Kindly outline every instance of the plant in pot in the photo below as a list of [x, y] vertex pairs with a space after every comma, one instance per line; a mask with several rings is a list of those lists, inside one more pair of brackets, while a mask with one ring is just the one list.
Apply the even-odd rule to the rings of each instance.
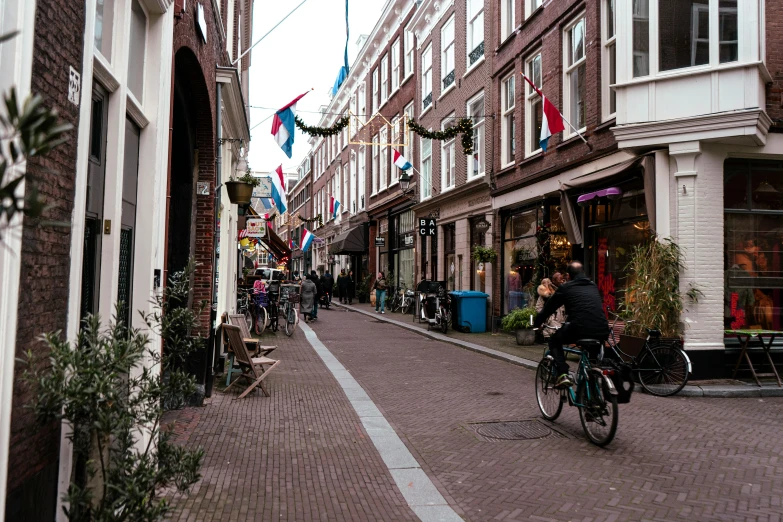
[[[682, 333], [681, 316], [684, 306], [679, 284], [680, 271], [684, 268], [682, 252], [679, 246], [669, 238], [661, 240], [653, 237], [650, 241], [634, 247], [625, 270], [628, 275], [628, 284], [625, 290], [623, 317], [635, 321], [626, 325], [625, 332], [620, 337], [620, 343], [624, 352], [635, 356], [643, 347], [647, 333], [646, 328], [653, 328], [661, 331], [661, 338], [680, 339]], [[692, 301], [697, 299], [691, 295]]]
[[364, 303], [368, 302], [369, 297], [370, 293], [370, 285], [371, 277], [369, 275], [362, 279], [357, 290], [357, 296], [360, 303]]
[[472, 254], [472, 258], [478, 263], [493, 263], [497, 260], [498, 254], [494, 249], [480, 246], [476, 245], [473, 249]]
[[535, 340], [535, 331], [533, 330], [532, 319], [537, 313], [533, 307], [528, 307], [520, 309], [518, 308], [513, 310], [502, 319], [501, 326], [505, 331], [511, 332], [515, 332], [516, 336], [516, 341], [518, 345], [533, 345]]
[[260, 184], [260, 179], [251, 175], [249, 169], [248, 169], [243, 176], [236, 178], [233, 176], [225, 184], [229, 199], [232, 204], [245, 205], [249, 204], [252, 196], [253, 188]]

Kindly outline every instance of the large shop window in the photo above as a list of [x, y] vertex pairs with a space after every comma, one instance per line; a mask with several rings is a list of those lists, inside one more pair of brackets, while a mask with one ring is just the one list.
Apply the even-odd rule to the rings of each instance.
[[394, 283], [398, 288], [403, 287], [409, 289], [415, 288], [414, 279], [415, 275], [414, 270], [415, 241], [414, 228], [414, 211], [408, 211], [404, 213], [394, 217], [394, 225], [396, 233], [396, 249], [394, 253], [394, 271], [396, 279]]
[[556, 200], [547, 200], [542, 204], [513, 211], [503, 221], [503, 246], [501, 270], [504, 274], [504, 312], [507, 313], [514, 309], [534, 305], [536, 298], [536, 282], [545, 277], [550, 278], [555, 271], [563, 272], [571, 259], [572, 247], [566, 236], [566, 230], [560, 216], [559, 207]]
[[456, 223], [450, 223], [443, 226], [444, 238], [444, 278], [447, 282], [447, 289], [450, 291], [455, 289], [455, 283], [458, 268], [456, 262], [455, 250], [456, 236]]
[[770, 329], [779, 330], [781, 326], [781, 304], [783, 300], [783, 196], [783, 162], [755, 160], [726, 160], [724, 167], [724, 250], [725, 274], [724, 311], [725, 329]]

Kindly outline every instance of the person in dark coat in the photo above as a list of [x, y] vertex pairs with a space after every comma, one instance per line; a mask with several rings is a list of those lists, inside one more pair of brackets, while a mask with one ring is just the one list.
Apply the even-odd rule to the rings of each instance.
[[310, 274], [307, 277], [307, 279], [313, 282], [316, 287], [316, 292], [312, 315], [312, 319], [317, 319], [318, 305], [320, 298], [322, 292], [319, 278], [315, 270], [312, 270]]
[[346, 277], [346, 281], [345, 285], [346, 291], [346, 298], [349, 305], [352, 304], [352, 300], [354, 296], [355, 290], [355, 284], [353, 272], [349, 271], [348, 275]]
[[331, 300], [335, 282], [333, 277], [327, 270], [322, 277], [321, 275], [321, 283], [322, 291], [328, 295], [329, 303], [331, 303]]
[[346, 296], [347, 290], [347, 278], [344, 268], [338, 276], [336, 284], [337, 288], [338, 295], [341, 303], [347, 302]]
[[549, 350], [556, 363], [559, 377], [555, 387], [568, 387], [573, 384], [568, 374], [569, 369], [562, 346], [572, 343], [580, 339], [595, 339], [603, 342], [608, 338], [609, 330], [608, 322], [603, 307], [601, 295], [596, 285], [584, 274], [582, 263], [573, 260], [568, 266], [567, 271], [571, 280], [561, 285], [547, 301], [542, 310], [535, 317], [534, 326], [539, 327], [562, 306], [564, 306], [567, 322], [549, 337]]

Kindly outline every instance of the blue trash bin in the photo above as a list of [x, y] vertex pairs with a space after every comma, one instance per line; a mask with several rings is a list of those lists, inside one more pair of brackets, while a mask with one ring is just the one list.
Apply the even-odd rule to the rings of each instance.
[[456, 300], [456, 313], [453, 318], [453, 327], [464, 332], [481, 333], [486, 331], [486, 320], [487, 302], [488, 294], [476, 291], [455, 291], [451, 292], [452, 298]]

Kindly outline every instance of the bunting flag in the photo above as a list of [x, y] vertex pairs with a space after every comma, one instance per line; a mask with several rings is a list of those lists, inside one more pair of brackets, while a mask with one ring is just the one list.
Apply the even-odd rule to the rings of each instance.
[[310, 91], [300, 95], [285, 106], [277, 111], [274, 116], [271, 133], [274, 137], [277, 143], [288, 157], [292, 158], [292, 147], [294, 142], [295, 128], [295, 115], [296, 103]]
[[315, 237], [310, 231], [305, 228], [303, 231], [301, 242], [301, 249], [304, 253], [309, 249]]
[[559, 110], [549, 101], [532, 81], [522, 73], [523, 77], [528, 83], [541, 97], [543, 101], [543, 110], [542, 123], [540, 135], [540, 145], [543, 151], [546, 152], [549, 139], [552, 135], [564, 131], [563, 117]]
[[338, 209], [340, 206], [340, 202], [335, 198], [332, 196], [330, 196], [330, 205], [329, 209], [331, 216], [332, 214], [333, 219], [337, 219]]
[[272, 186], [272, 194], [274, 203], [278, 210], [281, 216], [286, 212], [287, 206], [287, 197], [284, 177], [282, 169], [282, 164], [271, 174]]

